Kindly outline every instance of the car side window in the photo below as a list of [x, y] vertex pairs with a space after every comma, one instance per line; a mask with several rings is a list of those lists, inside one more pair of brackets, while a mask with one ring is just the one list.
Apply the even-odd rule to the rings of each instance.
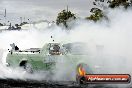
[[60, 55], [60, 46], [56, 44], [52, 44], [54, 45], [50, 45], [49, 50], [49, 54], [52, 55]]

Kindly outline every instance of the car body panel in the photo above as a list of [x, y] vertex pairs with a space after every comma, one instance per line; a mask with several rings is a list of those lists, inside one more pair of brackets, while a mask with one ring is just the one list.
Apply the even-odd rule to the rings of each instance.
[[[62, 63], [65, 63], [65, 61], [69, 61], [67, 62], [72, 64], [71, 65], [77, 66], [78, 62], [81, 58], [83, 56], [87, 56], [85, 55], [72, 54], [68, 52], [70, 51], [67, 51], [66, 47], [65, 47], [59, 43], [49, 43], [45, 44], [42, 48], [32, 48], [24, 50], [10, 50], [8, 54], [7, 55], [6, 59], [6, 63], [8, 63], [10, 67], [15, 68], [15, 67], [19, 67], [21, 62], [26, 60], [26, 62], [27, 60], [29, 64], [30, 63], [33, 69], [36, 70], [49, 70], [55, 68], [55, 66], [58, 61]], [[50, 52], [50, 48], [53, 46], [56, 45], [56, 49], [57, 49], [57, 44], [59, 47], [58, 46], [59, 50], [60, 51], [51, 52], [55, 50], [51, 50]], [[63, 58], [66, 60], [61, 59]]]

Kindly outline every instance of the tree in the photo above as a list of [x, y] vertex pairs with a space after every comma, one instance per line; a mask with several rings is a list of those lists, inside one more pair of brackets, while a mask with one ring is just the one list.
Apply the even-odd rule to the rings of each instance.
[[91, 14], [88, 18], [87, 16], [86, 19], [95, 21], [95, 22], [99, 20], [104, 17], [105, 17], [102, 11], [103, 10], [101, 10], [97, 8], [92, 8], [90, 12], [92, 12], [92, 16]]
[[[132, 6], [132, 0], [128, 1], [130, 0], [95, 0], [93, 3], [93, 5], [97, 6], [101, 8], [108, 8], [106, 7], [115, 8], [121, 6], [125, 7], [123, 8], [129, 8], [127, 7]], [[97, 8], [92, 8], [90, 12], [92, 12], [92, 16], [91, 14], [88, 18], [87, 16], [86, 19], [95, 21], [95, 22], [101, 19], [102, 18], [104, 18], [108, 20], [108, 17], [104, 15], [103, 11], [101, 9]], [[107, 2], [107, 6], [106, 3], [105, 2]]]
[[109, 2], [106, 0], [95, 0], [93, 3], [94, 6], [95, 4], [96, 8], [92, 8], [90, 12], [93, 13], [88, 17], [86, 17], [86, 19], [95, 21], [95, 22], [103, 18], [106, 18], [104, 19], [108, 20], [108, 17], [104, 14], [103, 9], [106, 8], [107, 5], [105, 4]]
[[129, 7], [132, 1], [130, 2], [127, 0], [113, 0], [109, 2], [109, 7], [114, 8], [120, 6], [122, 6], [126, 8]]
[[76, 19], [75, 14], [70, 11], [66, 10], [68, 11], [65, 10], [62, 10], [58, 15], [56, 21], [57, 26], [58, 25], [63, 24], [67, 29], [68, 25], [67, 23], [69, 19], [74, 19], [72, 20]]
[[121, 6], [125, 7], [123, 8], [129, 8], [127, 7], [132, 6], [132, 0], [95, 0], [93, 3], [94, 5], [101, 4], [105, 2], [107, 2], [107, 3], [110, 8], [115, 8]]

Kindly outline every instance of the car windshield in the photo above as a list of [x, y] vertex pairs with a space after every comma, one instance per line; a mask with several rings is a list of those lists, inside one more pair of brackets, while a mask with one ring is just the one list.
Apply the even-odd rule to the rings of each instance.
[[86, 45], [83, 43], [70, 43], [62, 45], [66, 48], [69, 53], [77, 55], [83, 54], [87, 54], [88, 50], [87, 52], [87, 49], [85, 49]]

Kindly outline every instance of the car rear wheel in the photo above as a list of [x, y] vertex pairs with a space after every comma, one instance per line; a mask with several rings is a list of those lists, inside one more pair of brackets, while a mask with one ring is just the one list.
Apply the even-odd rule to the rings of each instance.
[[19, 65], [19, 66], [25, 70], [27, 71], [25, 72], [32, 73], [33, 73], [32, 65], [30, 63], [29, 64], [27, 60], [23, 60], [25, 61], [21, 61]]
[[85, 77], [80, 77], [82, 78], [77, 79], [77, 83], [81, 85], [84, 84], [86, 84], [86, 80]]

